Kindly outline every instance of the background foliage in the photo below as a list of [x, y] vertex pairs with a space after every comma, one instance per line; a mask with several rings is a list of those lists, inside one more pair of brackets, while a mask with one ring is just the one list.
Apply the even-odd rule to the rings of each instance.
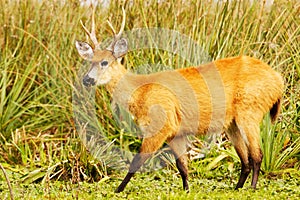
[[[80, 19], [89, 24], [91, 13], [88, 7], [80, 6], [78, 1], [68, 1], [64, 3], [60, 1], [11, 1], [1, 0], [0, 15], [0, 162], [9, 173], [9, 177], [16, 183], [41, 182], [45, 184], [52, 180], [63, 180], [77, 183], [83, 180], [98, 181], [110, 176], [117, 176], [115, 171], [105, 164], [109, 157], [104, 152], [110, 147], [104, 147], [98, 160], [91, 156], [82, 144], [75, 128], [73, 119], [72, 96], [74, 89], [74, 82], [82, 65], [82, 61], [75, 50], [74, 43], [75, 39], [85, 40], [85, 36], [80, 24]], [[122, 14], [120, 6], [124, 5], [127, 16], [126, 30], [144, 27], [160, 27], [175, 30], [190, 37], [203, 46], [213, 60], [230, 56], [247, 55], [258, 58], [269, 64], [283, 75], [285, 82], [285, 89], [282, 107], [282, 113], [277, 124], [271, 127], [268, 117], [262, 122], [262, 143], [264, 155], [262, 171], [271, 176], [286, 173], [299, 173], [300, 145], [300, 88], [299, 84], [300, 74], [300, 1], [275, 1], [271, 7], [266, 7], [257, 1], [251, 4], [247, 1], [174, 1], [169, 2], [165, 1], [115, 1], [106, 8], [97, 7], [96, 19], [98, 36], [102, 39], [112, 36], [106, 21], [108, 19], [119, 28]], [[205, 172], [213, 177], [219, 174], [236, 174], [239, 169], [239, 160], [228, 142], [221, 139], [215, 145], [211, 145], [209, 152], [203, 150], [203, 143], [197, 142], [195, 146], [205, 157], [194, 161], [191, 165], [192, 174], [199, 176]], [[113, 119], [109, 104], [110, 98], [101, 87], [97, 92], [99, 126], [104, 130], [110, 140], [122, 148], [137, 151], [141, 142], [128, 131], [121, 129]], [[153, 64], [161, 63], [166, 66], [187, 67], [185, 62], [164, 52], [158, 52], [154, 50], [143, 50], [136, 52], [131, 52], [125, 57], [126, 66], [135, 72], [135, 67], [146, 63]], [[175, 168], [168, 155], [164, 155], [170, 169]], [[149, 72], [161, 70], [153, 68]], [[0, 180], [5, 180], [1, 174]]]

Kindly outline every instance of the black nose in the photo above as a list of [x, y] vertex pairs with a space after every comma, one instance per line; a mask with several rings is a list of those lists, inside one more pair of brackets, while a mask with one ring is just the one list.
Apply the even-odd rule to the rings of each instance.
[[85, 77], [84, 75], [83, 81], [83, 85], [87, 87], [89, 87], [95, 85], [95, 79], [92, 78], [87, 75]]

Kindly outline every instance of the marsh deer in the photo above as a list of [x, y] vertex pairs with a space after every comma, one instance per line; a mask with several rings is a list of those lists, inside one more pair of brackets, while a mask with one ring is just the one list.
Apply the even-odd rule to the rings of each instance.
[[121, 36], [125, 25], [125, 12], [123, 8], [123, 19], [120, 30], [117, 34], [110, 22], [109, 25], [115, 34], [113, 42], [105, 49], [100, 49], [95, 32], [94, 12], [92, 18], [92, 25], [91, 32], [82, 24], [85, 31], [93, 43], [94, 48], [85, 42], [76, 41], [76, 47], [80, 56], [84, 59], [91, 61], [91, 67], [83, 79], [84, 86], [104, 85], [118, 103], [123, 104], [135, 118], [144, 136], [140, 150], [131, 163], [127, 175], [116, 190], [117, 193], [123, 191], [130, 179], [146, 160], [166, 142], [172, 150], [176, 158], [176, 164], [181, 176], [184, 190], [189, 190], [188, 181], [188, 159], [186, 154], [187, 138], [188, 134], [199, 135], [204, 135], [210, 132], [220, 132], [225, 131], [230, 139], [241, 161], [241, 173], [235, 189], [242, 188], [251, 170], [253, 173], [251, 187], [256, 188], [258, 177], [263, 156], [260, 146], [260, 124], [265, 114], [269, 112], [273, 123], [280, 112], [280, 103], [283, 91], [283, 80], [280, 74], [263, 62], [254, 58], [243, 56], [220, 59], [210, 63], [198, 66], [143, 75], [134, 74], [127, 71], [120, 61], [126, 54], [128, 50], [128, 41]]

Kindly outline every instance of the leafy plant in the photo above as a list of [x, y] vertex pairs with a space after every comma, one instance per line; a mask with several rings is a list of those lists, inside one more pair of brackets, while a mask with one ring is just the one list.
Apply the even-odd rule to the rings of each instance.
[[[261, 141], [262, 151], [264, 156], [262, 164], [262, 170], [265, 172], [274, 172], [284, 170], [287, 163], [291, 158], [295, 158], [300, 152], [300, 137], [291, 142], [290, 133], [286, 130], [282, 131], [282, 127], [274, 126], [271, 125], [270, 118], [266, 117], [263, 122], [261, 128]], [[276, 130], [277, 127], [277, 132]]]

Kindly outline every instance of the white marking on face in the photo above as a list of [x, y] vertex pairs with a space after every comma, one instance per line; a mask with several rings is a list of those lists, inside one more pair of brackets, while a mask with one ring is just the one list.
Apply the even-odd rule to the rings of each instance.
[[89, 77], [94, 79], [95, 80], [99, 79], [98, 78], [98, 68], [94, 66], [95, 67], [91, 67], [93, 68], [89, 71], [88, 75]]
[[99, 77], [95, 80], [97, 80], [97, 85], [103, 85], [108, 83], [111, 79], [110, 72], [111, 74], [110, 69], [111, 68], [107, 68], [100, 71], [102, 72], [99, 73]]

